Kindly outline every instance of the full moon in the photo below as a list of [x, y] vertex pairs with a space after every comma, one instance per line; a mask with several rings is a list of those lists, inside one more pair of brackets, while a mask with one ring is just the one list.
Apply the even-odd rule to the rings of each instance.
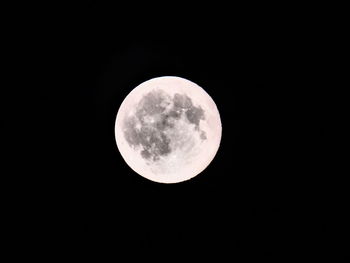
[[196, 84], [186, 79], [178, 77], [166, 76], [151, 79], [140, 84], [129, 93], [122, 103], [118, 111], [115, 124], [115, 136], [118, 149], [123, 158], [130, 168], [140, 175], [152, 181], [162, 183], [179, 183], [190, 179], [201, 173], [212, 162], [220, 146], [222, 127], [219, 113], [215, 103], [205, 90]]

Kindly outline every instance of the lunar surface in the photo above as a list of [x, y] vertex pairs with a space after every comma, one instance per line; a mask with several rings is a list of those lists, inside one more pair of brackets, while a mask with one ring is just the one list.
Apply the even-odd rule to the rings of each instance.
[[202, 172], [212, 161], [219, 147], [221, 136], [221, 124], [219, 112], [212, 98], [198, 85], [188, 80], [177, 77], [159, 77], [147, 81], [134, 88], [123, 101], [118, 112], [115, 125], [115, 133], [117, 146], [125, 162], [138, 174], [150, 180], [161, 183], [176, 183], [188, 180]]

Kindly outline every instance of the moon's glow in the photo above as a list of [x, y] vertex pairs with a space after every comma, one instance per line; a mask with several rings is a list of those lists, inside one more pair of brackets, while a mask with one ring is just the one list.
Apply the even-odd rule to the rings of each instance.
[[116, 123], [116, 139], [118, 148], [128, 165], [139, 174], [151, 180], [166, 183], [180, 182], [191, 178], [201, 172], [209, 164], [216, 154], [221, 138], [221, 124], [219, 114], [215, 104], [206, 92], [194, 83], [178, 77], [162, 77], [149, 80], [136, 87], [124, 100], [118, 112]]

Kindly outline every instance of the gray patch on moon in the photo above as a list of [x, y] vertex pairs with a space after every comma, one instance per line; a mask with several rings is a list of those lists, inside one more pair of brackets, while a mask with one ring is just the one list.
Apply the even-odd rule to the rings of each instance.
[[200, 120], [205, 120], [205, 111], [199, 106], [197, 107], [193, 105], [191, 98], [190, 98], [184, 94], [176, 94], [172, 97], [163, 91], [156, 91], [154, 90], [146, 94], [145, 94], [137, 105], [135, 115], [126, 117], [123, 124], [124, 136], [129, 146], [135, 149], [140, 149], [141, 156], [146, 160], [159, 161], [160, 157], [169, 155], [174, 149], [171, 149], [170, 145], [172, 137], [170, 138], [167, 131], [175, 129], [175, 124], [182, 116], [186, 116], [189, 123], [194, 125], [197, 132], [199, 132], [199, 136], [201, 140], [207, 140], [206, 133], [200, 129]]

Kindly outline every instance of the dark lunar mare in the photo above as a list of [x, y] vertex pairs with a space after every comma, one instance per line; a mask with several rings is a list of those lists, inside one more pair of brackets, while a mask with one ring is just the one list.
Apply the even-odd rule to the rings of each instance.
[[[193, 105], [191, 98], [183, 94], [176, 93], [172, 98], [163, 91], [156, 91], [154, 90], [144, 95], [136, 107], [136, 111], [134, 116], [126, 117], [123, 124], [124, 132], [124, 136], [129, 145], [134, 148], [141, 147], [141, 155], [144, 159], [156, 161], [160, 159], [161, 156], [165, 156], [171, 153], [170, 138], [166, 135], [165, 130], [174, 128], [174, 122], [182, 117], [180, 116], [184, 114], [190, 123], [195, 125], [195, 129], [200, 132], [200, 138], [205, 141], [206, 137], [205, 132], [199, 129], [200, 120], [205, 120], [205, 115], [203, 109], [199, 106], [197, 107]], [[171, 102], [172, 99], [173, 105], [170, 110], [166, 108]], [[154, 116], [157, 121], [151, 122], [148, 120]]]

